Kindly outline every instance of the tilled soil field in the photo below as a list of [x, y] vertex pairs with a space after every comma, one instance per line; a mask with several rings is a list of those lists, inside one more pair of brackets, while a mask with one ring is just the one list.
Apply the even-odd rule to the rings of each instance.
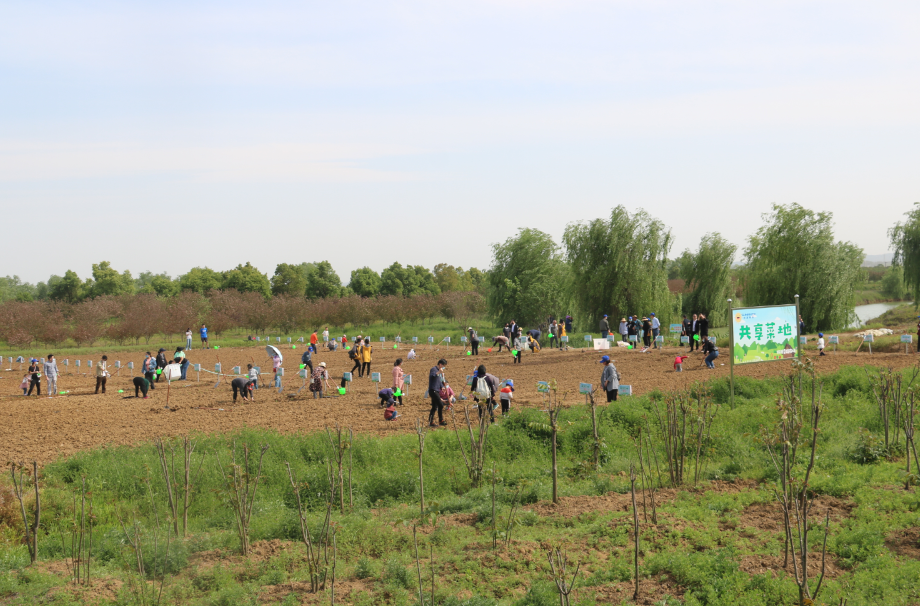
[[[22, 397], [19, 385], [27, 365], [0, 372], [0, 461], [48, 461], [83, 450], [104, 445], [131, 444], [168, 436], [229, 431], [245, 427], [262, 427], [285, 432], [310, 432], [339, 423], [360, 432], [382, 435], [413, 431], [416, 418], [426, 419], [430, 406], [425, 395], [428, 371], [441, 356], [448, 360], [446, 375], [459, 394], [465, 386], [465, 379], [479, 363], [498, 378], [513, 378], [516, 390], [513, 407], [539, 406], [542, 402], [535, 383], [556, 379], [571, 405], [585, 402], [578, 392], [579, 382], [598, 384], [602, 367], [596, 363], [603, 353], [611, 354], [625, 384], [631, 385], [635, 396], [654, 390], [675, 390], [709, 379], [729, 376], [725, 355], [717, 360], [715, 371], [702, 366], [702, 354], [694, 353], [684, 364], [684, 373], [673, 372], [673, 357], [686, 349], [673, 347], [647, 353], [617, 348], [601, 353], [590, 350], [549, 351], [523, 355], [523, 364], [513, 366], [510, 353], [480, 350], [481, 357], [466, 356], [461, 348], [419, 349], [420, 359], [402, 362], [405, 372], [413, 376], [414, 384], [409, 387], [396, 422], [384, 422], [376, 390], [391, 386], [393, 360], [406, 356], [408, 349], [394, 351], [391, 346], [375, 347], [371, 371], [382, 373], [379, 387], [368, 378], [356, 378], [348, 387], [348, 394], [316, 399], [306, 387], [296, 396], [304, 381], [297, 376], [302, 349], [280, 348], [284, 356], [284, 389], [281, 394], [271, 387], [270, 375], [263, 374], [263, 387], [256, 392], [255, 403], [232, 402], [228, 376], [217, 387], [214, 373], [189, 371], [188, 381], [174, 381], [170, 387], [168, 407], [166, 382], [162, 379], [147, 399], [135, 398], [131, 373], [126, 367], [109, 379], [106, 394], [94, 395], [95, 377], [74, 373], [74, 362], [60, 379], [58, 389], [69, 391], [66, 395]], [[188, 351], [190, 361], [212, 371], [219, 357], [225, 372], [237, 365], [255, 364], [270, 372], [271, 365], [262, 346]], [[845, 365], [873, 365], [900, 368], [917, 364], [917, 355], [898, 353], [840, 353], [815, 359], [820, 373], [831, 373]], [[314, 355], [314, 366], [325, 360], [334, 387], [353, 364], [342, 350]], [[735, 375], [757, 378], [785, 374], [790, 368], [788, 363], [778, 362], [736, 366]], [[110, 355], [110, 368], [116, 358], [126, 365], [131, 360], [139, 371], [145, 348], [134, 355]], [[82, 359], [98, 360], [101, 355], [83, 355]], [[62, 371], [65, 355], [57, 356]]]

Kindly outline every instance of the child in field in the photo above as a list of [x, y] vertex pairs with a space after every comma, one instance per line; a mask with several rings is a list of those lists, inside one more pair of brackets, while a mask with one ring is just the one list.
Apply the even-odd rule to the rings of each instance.
[[689, 358], [689, 356], [683, 356], [679, 355], [675, 357], [674, 364], [674, 368], [675, 372], [682, 372], [682, 365], [683, 361]]
[[513, 400], [513, 391], [514, 393], [513, 381], [509, 379], [504, 387], [500, 391], [501, 412], [502, 416], [506, 416], [509, 414], [511, 398]]
[[445, 382], [439, 393], [440, 398], [447, 404], [447, 410], [450, 411], [452, 410], [452, 406], [456, 401], [455, 393], [450, 386], [450, 385]]
[[818, 336], [817, 347], [819, 351], [819, 356], [825, 356], [824, 350], [825, 348], [825, 343], [823, 333], [819, 333]]
[[343, 349], [347, 347], [348, 345], [347, 336], [344, 334], [343, 333], [341, 340], [341, 342]]
[[23, 395], [27, 395], [28, 389], [30, 382], [30, 376], [27, 372], [24, 376], [20, 386], [23, 392]]
[[392, 421], [398, 418], [399, 414], [396, 408], [395, 402], [391, 401], [387, 407], [384, 412], [384, 419], [387, 421]]
[[407, 360], [412, 360], [416, 359], [417, 355], [414, 349], [410, 349], [410, 351], [407, 356]]

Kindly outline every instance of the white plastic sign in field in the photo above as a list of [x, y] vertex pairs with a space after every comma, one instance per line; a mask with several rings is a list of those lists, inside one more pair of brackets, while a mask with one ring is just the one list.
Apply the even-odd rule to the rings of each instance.
[[343, 373], [343, 380], [346, 381], [351, 382], [352, 380], [352, 373], [350, 372], [347, 372]]
[[433, 343], [434, 340], [433, 336], [429, 336], [428, 338], [428, 342], [430, 343]]
[[412, 375], [405, 375], [404, 378], [404, 384], [409, 385], [413, 384], [412, 383]]
[[216, 363], [215, 366], [215, 373], [220, 374], [221, 372], [221, 365], [220, 363]]
[[78, 358], [75, 362], [75, 366], [78, 367], [82, 366], [81, 365], [81, 362]]
[[561, 342], [566, 343], [570, 342], [569, 341], [569, 337], [567, 336], [562, 336], [561, 338]]
[[908, 334], [904, 334], [906, 335], [901, 335], [900, 339], [902, 343], [912, 343], [912, 335]]
[[401, 343], [401, 338], [400, 336], [396, 336], [395, 338], [395, 342], [397, 343]]
[[472, 375], [467, 375], [466, 378], [466, 385], [471, 385], [472, 383]]
[[689, 344], [689, 336], [688, 336], [685, 335], [680, 337], [680, 342], [683, 344]]
[[232, 368], [232, 372], [235, 376], [236, 375], [240, 374], [240, 366], [235, 366]]
[[660, 336], [655, 337], [655, 342], [658, 343], [662, 343], [664, 342], [664, 338], [662, 335], [658, 335]]
[[631, 389], [631, 385], [626, 385], [620, 384], [618, 390], [618, 396], [631, 396], [632, 394]]
[[379, 339], [380, 342], [385, 342], [386, 340], [386, 338], [382, 336]]
[[291, 343], [292, 342], [292, 338], [290, 337], [288, 337], [287, 340], [288, 343]]
[[628, 341], [633, 342], [637, 342], [638, 338], [638, 336], [636, 335], [628, 335]]
[[379, 383], [381, 379], [381, 376], [379, 372], [372, 372], [371, 374], [371, 378], [372, 382], [374, 382]]
[[865, 334], [863, 337], [863, 341], [866, 342], [874, 342], [874, 335], [870, 334]]
[[593, 340], [591, 335], [585, 335], [584, 338], [585, 341], [590, 343]]
[[669, 330], [672, 334], [674, 333], [678, 333], [682, 332], [682, 325], [680, 324], [670, 324], [669, 326]]
[[121, 364], [120, 360], [116, 360], [115, 363], [115, 367], [116, 369], [120, 369], [121, 368]]
[[194, 364], [193, 366], [193, 370], [197, 372], [200, 372], [201, 369], [201, 365], [199, 364]]
[[610, 348], [610, 342], [605, 339], [593, 339], [593, 346], [595, 350], [604, 350]]
[[299, 376], [302, 378], [307, 378], [307, 370], [305, 369], [301, 369], [299, 372]]
[[839, 336], [835, 335], [830, 335], [828, 343], [831, 344], [838, 344], [839, 342]]
[[135, 368], [134, 363], [135, 362], [128, 362], [127, 367], [131, 370], [133, 370]]
[[799, 338], [799, 342], [802, 346], [803, 345], [807, 344], [807, 337], [803, 336], [800, 336]]
[[418, 337], [412, 337], [412, 342], [414, 343], [418, 343]]
[[63, 361], [63, 365], [65, 366], [69, 366], [69, 359], [64, 359]]
[[548, 393], [549, 389], [549, 387], [548, 382], [544, 381], [540, 381], [538, 382], [537, 383], [537, 391], [540, 393]]
[[283, 367], [279, 367], [277, 370], [276, 376], [278, 376], [279, 377], [284, 376], [284, 369]]
[[297, 341], [301, 343], [303, 343], [305, 342], [304, 337], [299, 337]]
[[451, 341], [451, 337], [447, 336], [449, 337], [445, 337], [445, 341], [449, 344]]
[[465, 343], [469, 341], [468, 340], [466, 336], [461, 336], [460, 339], [461, 343]]
[[615, 340], [615, 335], [611, 333], [606, 337], [607, 341], [612, 342]]
[[579, 388], [579, 393], [582, 394], [590, 394], [592, 390], [593, 386], [592, 384], [584, 383], [580, 383]]

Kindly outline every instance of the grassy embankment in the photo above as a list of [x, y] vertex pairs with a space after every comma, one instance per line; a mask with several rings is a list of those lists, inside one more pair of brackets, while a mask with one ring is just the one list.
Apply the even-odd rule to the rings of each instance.
[[[472, 488], [453, 431], [429, 432], [424, 447], [425, 512], [419, 513], [418, 439], [413, 434], [383, 438], [356, 436], [352, 454], [354, 507], [332, 514], [337, 531], [337, 601], [362, 605], [419, 603], [412, 526], [418, 524], [422, 581], [428, 604], [434, 573], [434, 604], [539, 606], [559, 604], [548, 570], [546, 547], [561, 546], [580, 564], [577, 604], [618, 603], [631, 592], [632, 544], [628, 470], [636, 458], [632, 438], [654, 418], [653, 394], [598, 408], [599, 430], [603, 444], [600, 469], [593, 469], [590, 410], [581, 404], [561, 413], [559, 439], [561, 508], [546, 505], [551, 494], [550, 451], [546, 415], [536, 410], [516, 411], [489, 431], [486, 470], [496, 467], [495, 502], [498, 548], [492, 550], [492, 484]], [[333, 453], [325, 434], [281, 435], [253, 429], [231, 435], [200, 436], [192, 461], [194, 484], [187, 536], [164, 545], [169, 516], [164, 481], [153, 445], [97, 449], [50, 464], [41, 472], [43, 513], [38, 565], [30, 566], [21, 537], [21, 520], [4, 478], [0, 516], [0, 599], [5, 604], [142, 603], [141, 586], [149, 595], [165, 577], [162, 604], [212, 605], [330, 603], [329, 589], [311, 595], [294, 494], [284, 467], [289, 461], [297, 477], [313, 534], [318, 534], [328, 492], [326, 465]], [[730, 410], [725, 380], [709, 386], [717, 411], [711, 437], [705, 442], [702, 481], [659, 493], [659, 524], [647, 522], [640, 506], [640, 574], [644, 588], [664, 604], [791, 604], [798, 601], [794, 582], [782, 572], [752, 570], [782, 555], [782, 535], [772, 490], [777, 477], [764, 447], [751, 437], [776, 420], [774, 403], [781, 381], [737, 380], [736, 408]], [[835, 505], [828, 542], [832, 576], [826, 580], [820, 603], [835, 604], [845, 596], [850, 606], [918, 603], [919, 560], [899, 554], [899, 536], [915, 537], [920, 526], [920, 494], [902, 489], [904, 461], [882, 459], [877, 441], [860, 430], [881, 434], [878, 410], [864, 368], [846, 368], [822, 379], [825, 405], [812, 488]], [[256, 558], [235, 556], [239, 542], [217, 458], [227, 467], [231, 440], [251, 446], [269, 445], [252, 515], [251, 540], [259, 541]], [[91, 589], [68, 584], [74, 498], [83, 477], [91, 493], [92, 537]], [[139, 520], [147, 581], [138, 576], [136, 557], [117, 518]], [[772, 526], [746, 514], [752, 507], [775, 512]], [[660, 431], [653, 429], [663, 484], [667, 483]], [[518, 504], [508, 547], [503, 545], [509, 513], [514, 502]], [[820, 548], [821, 532], [812, 533], [812, 548]], [[807, 448], [801, 448], [798, 463], [806, 463]]]

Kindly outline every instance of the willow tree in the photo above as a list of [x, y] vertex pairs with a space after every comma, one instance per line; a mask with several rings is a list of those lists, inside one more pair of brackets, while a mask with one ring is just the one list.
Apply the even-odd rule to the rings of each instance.
[[685, 282], [685, 292], [683, 296], [683, 311], [688, 314], [705, 313], [712, 326], [724, 326], [727, 322], [728, 299], [732, 293], [731, 267], [737, 248], [716, 232], [703, 237], [696, 252], [685, 251], [679, 259], [679, 275]]
[[567, 226], [563, 239], [570, 270], [574, 301], [581, 316], [595, 327], [602, 313], [617, 316], [657, 313], [663, 322], [667, 322], [674, 312], [675, 299], [669, 292], [667, 286], [667, 257], [672, 243], [670, 229], [641, 209], [631, 215], [622, 205], [612, 209], [609, 219], [598, 219], [584, 223], [575, 223]]
[[902, 271], [903, 284], [912, 295], [916, 306], [920, 300], [920, 203], [915, 203], [914, 209], [906, 213], [908, 220], [903, 223], [898, 223], [888, 232], [894, 252], [893, 265], [900, 267]]
[[487, 300], [489, 315], [498, 324], [514, 319], [523, 325], [537, 324], [550, 313], [558, 313], [564, 300], [564, 264], [560, 256], [559, 249], [551, 236], [538, 230], [526, 228], [520, 230], [517, 236], [508, 239], [503, 243], [493, 245], [493, 260], [488, 276], [488, 289]]
[[787, 206], [773, 205], [772, 212], [762, 214], [763, 224], [754, 235], [750, 236], [748, 246], [745, 250], [746, 264], [744, 286], [744, 304], [750, 306], [792, 304], [797, 293], [800, 297], [800, 310], [807, 327], [813, 331], [847, 327], [853, 317], [855, 300], [854, 285], [859, 281], [864, 254], [862, 249], [850, 242], [835, 242], [832, 226], [832, 212], [815, 213], [795, 203]]

